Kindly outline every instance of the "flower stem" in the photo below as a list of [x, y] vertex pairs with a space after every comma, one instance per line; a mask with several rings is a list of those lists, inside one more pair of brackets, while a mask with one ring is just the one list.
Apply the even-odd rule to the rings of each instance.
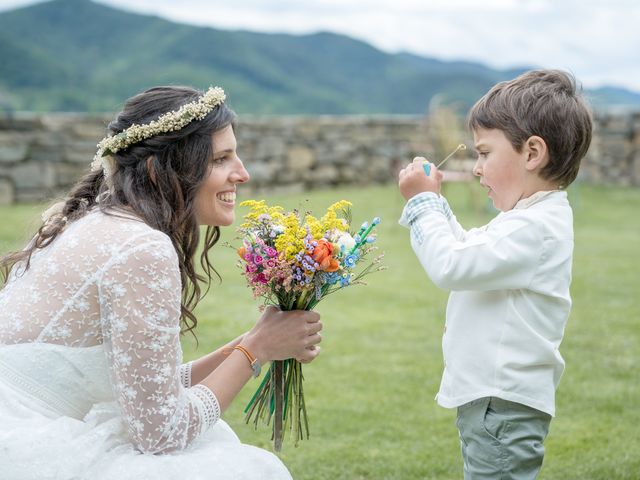
[[284, 361], [274, 361], [274, 380], [275, 384], [274, 399], [275, 403], [274, 408], [274, 418], [273, 431], [274, 449], [276, 452], [280, 452], [282, 447], [283, 425], [284, 395]]

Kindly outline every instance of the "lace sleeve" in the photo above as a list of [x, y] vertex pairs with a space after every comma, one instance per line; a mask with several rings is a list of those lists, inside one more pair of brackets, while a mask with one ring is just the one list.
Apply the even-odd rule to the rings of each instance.
[[179, 340], [179, 327], [181, 284], [176, 254], [170, 242], [164, 238], [147, 241], [113, 256], [105, 266], [99, 283], [100, 315], [112, 384], [127, 425], [133, 444], [144, 453], [163, 453], [183, 449], [219, 418], [220, 410], [216, 397], [208, 388], [201, 386], [186, 388], [183, 382], [185, 372], [181, 370], [182, 352]]

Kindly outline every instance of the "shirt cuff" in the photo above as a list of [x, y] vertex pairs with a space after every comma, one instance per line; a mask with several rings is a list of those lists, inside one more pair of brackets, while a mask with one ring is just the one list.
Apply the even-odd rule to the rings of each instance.
[[454, 216], [449, 204], [448, 203], [447, 199], [443, 196], [439, 197], [441, 198], [444, 213], [448, 220], [451, 220]]
[[433, 192], [422, 192], [412, 197], [407, 203], [404, 208], [401, 216], [399, 220], [399, 224], [405, 227], [410, 228], [414, 221], [423, 214], [430, 211], [435, 211], [441, 213], [446, 216], [446, 212], [443, 201], [444, 198]]

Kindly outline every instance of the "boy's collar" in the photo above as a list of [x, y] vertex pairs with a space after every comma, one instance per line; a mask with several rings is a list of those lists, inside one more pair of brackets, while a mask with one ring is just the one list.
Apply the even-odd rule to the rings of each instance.
[[527, 208], [541, 200], [554, 193], [560, 192], [563, 190], [554, 189], [556, 190], [544, 191], [539, 191], [526, 198], [519, 200], [513, 208], [514, 209], [523, 209]]

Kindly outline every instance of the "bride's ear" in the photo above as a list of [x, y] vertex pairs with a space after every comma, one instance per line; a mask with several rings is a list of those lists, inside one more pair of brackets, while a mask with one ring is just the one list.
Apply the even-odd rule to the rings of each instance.
[[525, 143], [525, 150], [528, 155], [525, 168], [529, 171], [539, 170], [547, 164], [549, 160], [548, 149], [545, 141], [540, 137], [535, 135], [528, 138]]

